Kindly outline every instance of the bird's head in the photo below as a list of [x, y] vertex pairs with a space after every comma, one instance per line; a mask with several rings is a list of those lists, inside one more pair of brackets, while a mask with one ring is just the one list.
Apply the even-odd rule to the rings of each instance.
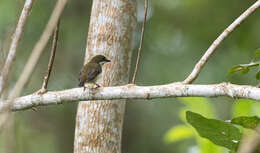
[[108, 60], [105, 56], [101, 55], [97, 55], [93, 57], [90, 62], [97, 63], [103, 65], [105, 63], [110, 62], [110, 60]]

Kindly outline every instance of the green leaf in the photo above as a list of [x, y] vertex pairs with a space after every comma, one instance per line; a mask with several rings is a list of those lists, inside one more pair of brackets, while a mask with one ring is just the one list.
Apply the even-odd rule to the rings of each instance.
[[189, 127], [185, 125], [180, 125], [176, 126], [172, 128], [168, 131], [166, 133], [164, 137], [164, 142], [167, 143], [174, 143], [174, 142], [190, 138], [193, 138], [195, 135], [194, 131]]
[[[213, 104], [210, 100], [209, 98], [199, 97], [182, 97], [184, 98], [179, 98], [177, 99], [185, 105], [182, 109], [181, 108], [179, 114], [181, 119], [187, 124], [186, 126], [193, 132], [193, 136], [190, 138], [194, 138], [196, 141], [200, 151], [198, 152], [203, 153], [218, 153], [223, 152], [223, 150], [224, 148], [213, 143], [210, 140], [200, 137], [192, 126], [189, 126], [186, 120], [186, 111], [188, 110], [192, 110], [206, 116], [212, 117], [212, 118], [216, 116], [215, 108]], [[168, 138], [164, 137], [164, 141], [166, 141], [166, 139], [176, 141], [184, 140], [189, 138], [188, 135], [185, 139], [185, 134], [181, 134], [182, 136], [180, 137], [173, 134], [175, 134], [179, 131], [177, 130], [172, 130], [176, 127], [173, 127], [173, 128], [169, 130], [169, 134], [168, 131], [166, 134]], [[186, 127], [183, 125], [181, 125], [177, 127], [178, 128], [183, 126]], [[174, 137], [178, 137], [178, 140], [174, 138]], [[186, 132], [188, 133], [188, 129]]]
[[[193, 111], [201, 114], [207, 116], [211, 117], [215, 117], [216, 115], [213, 104], [214, 103], [210, 102], [210, 99], [202, 97], [184, 97], [182, 98], [178, 98], [181, 102], [185, 104], [185, 107], [181, 109], [180, 114], [179, 114], [181, 119], [185, 122], [186, 122], [186, 111], [190, 110], [194, 110]], [[200, 109], [203, 108], [205, 109]]]
[[200, 136], [208, 139], [214, 143], [221, 146], [225, 147], [231, 150], [237, 150], [238, 145], [241, 139], [242, 135], [238, 128], [231, 124], [227, 123], [226, 122], [214, 119], [208, 119], [198, 114], [190, 111], [186, 111], [186, 118], [188, 122], [189, 123], [196, 129]]
[[258, 58], [260, 55], [260, 48], [259, 48], [255, 51], [254, 56], [254, 60]]
[[260, 62], [252, 62], [248, 64], [240, 64], [233, 67], [229, 69], [229, 72], [230, 74], [235, 72], [239, 72], [239, 71], [243, 74], [245, 74], [249, 72], [250, 68], [254, 67], [259, 66]]
[[260, 119], [256, 116], [250, 116], [252, 117], [246, 116], [241, 116], [239, 117], [233, 118], [231, 121], [232, 124], [235, 124], [243, 126], [245, 128], [255, 129], [258, 124], [260, 121]]
[[237, 65], [233, 67], [228, 70], [228, 73], [233, 74], [231, 73], [237, 72], [243, 70], [243, 67], [239, 65]]
[[259, 80], [260, 80], [260, 71], [259, 69], [256, 75], [256, 79]]
[[245, 67], [245, 69], [241, 70], [242, 75], [243, 74], [247, 74], [249, 71], [250, 70], [249, 67]]

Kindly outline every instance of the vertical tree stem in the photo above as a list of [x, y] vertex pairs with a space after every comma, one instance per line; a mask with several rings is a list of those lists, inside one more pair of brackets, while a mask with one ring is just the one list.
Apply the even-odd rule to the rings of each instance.
[[58, 22], [54, 32], [53, 37], [51, 52], [50, 59], [49, 58], [48, 68], [46, 73], [46, 77], [45, 75], [44, 80], [42, 86], [41, 93], [43, 93], [47, 91], [47, 88], [49, 79], [52, 69], [55, 57], [56, 50], [57, 46], [58, 37], [59, 29], [59, 20]]
[[[130, 66], [132, 51], [131, 47], [133, 35], [136, 25], [136, 0], [93, 0], [87, 44], [85, 59], [85, 63], [95, 55], [100, 54], [105, 55], [111, 62], [103, 66], [102, 73], [102, 77], [97, 83], [103, 86], [111, 86], [120, 85], [128, 83], [129, 79]], [[85, 101], [78, 104], [75, 133], [74, 148], [74, 153], [121, 153], [122, 126], [123, 122], [125, 107], [125, 100], [105, 100], [103, 101]]]
[[145, 7], [144, 16], [144, 20], [142, 26], [141, 36], [139, 50], [138, 48], [138, 53], [136, 62], [134, 74], [133, 75], [132, 84], [135, 84], [136, 80], [136, 76], [138, 71], [138, 68], [140, 60], [141, 53], [142, 47], [144, 36], [145, 25], [147, 16], [148, 2], [148, 0], [145, 0]]
[[10, 70], [12, 65], [15, 58], [16, 53], [18, 44], [20, 39], [21, 39], [24, 28], [24, 26], [26, 22], [33, 5], [34, 1], [35, 0], [26, 0], [24, 4], [24, 6], [19, 19], [14, 33], [12, 37], [12, 41], [10, 47], [7, 58], [5, 62], [5, 64], [2, 70], [1, 69], [0, 82], [0, 96], [1, 96], [6, 85], [7, 80], [8, 76]]
[[58, 0], [50, 18], [42, 35], [41, 36], [41, 37], [35, 45], [30, 56], [28, 61], [25, 66], [25, 67], [16, 84], [9, 97], [11, 98], [9, 99], [13, 99], [20, 95], [20, 94], [22, 91], [22, 90], [28, 81], [43, 51], [43, 50], [47, 43], [60, 17], [67, 2], [67, 0]]

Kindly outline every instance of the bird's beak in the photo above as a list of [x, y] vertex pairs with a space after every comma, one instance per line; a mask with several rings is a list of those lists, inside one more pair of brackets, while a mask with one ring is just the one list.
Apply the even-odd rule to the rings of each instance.
[[107, 59], [104, 61], [108, 62], [112, 61]]

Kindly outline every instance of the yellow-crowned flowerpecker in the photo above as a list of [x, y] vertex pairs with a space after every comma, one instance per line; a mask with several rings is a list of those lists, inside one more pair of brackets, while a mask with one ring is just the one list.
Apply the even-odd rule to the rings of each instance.
[[100, 85], [96, 84], [96, 79], [97, 81], [98, 76], [102, 71], [102, 65], [106, 63], [107, 62], [111, 62], [105, 56], [101, 55], [96, 55], [86, 64], [82, 67], [81, 72], [80, 70], [78, 81], [79, 79], [79, 86], [82, 87], [83, 85], [85, 90], [85, 83], [91, 83], [97, 85], [98, 88], [99, 86]]

